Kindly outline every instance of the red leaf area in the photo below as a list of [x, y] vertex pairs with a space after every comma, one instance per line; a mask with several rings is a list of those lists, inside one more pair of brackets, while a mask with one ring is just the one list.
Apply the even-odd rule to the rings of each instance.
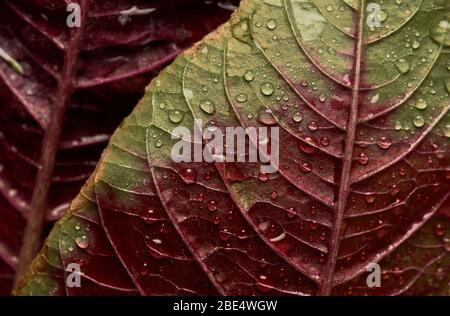
[[[421, 122], [417, 129], [398, 132], [394, 122], [410, 109], [404, 103], [419, 87], [411, 84], [384, 102], [371, 107], [368, 95], [379, 87], [371, 87], [363, 59], [361, 17], [353, 51], [342, 53], [353, 62], [343, 65], [352, 70], [353, 76], [341, 78], [303, 43], [281, 46], [282, 36], [277, 39], [264, 27], [249, 29], [259, 21], [290, 11], [265, 1], [252, 14], [246, 29], [238, 16], [160, 74], [129, 118], [119, 127], [94, 175], [73, 203], [69, 215], [59, 222], [34, 265], [23, 289], [25, 294], [31, 294], [43, 284], [51, 283], [50, 294], [65, 295], [391, 295], [448, 294], [450, 223], [449, 194], [450, 162], [448, 137], [435, 127], [448, 110], [448, 94], [444, 90], [442, 71], [447, 63], [446, 57], [435, 59], [435, 88], [441, 96], [430, 110], [427, 122]], [[217, 128], [277, 125], [280, 129], [280, 162], [278, 172], [270, 175], [260, 173], [260, 163], [173, 163], [168, 149], [174, 142], [169, 129], [179, 125], [191, 128], [195, 117]], [[296, 77], [287, 70], [286, 59], [277, 59], [274, 47], [297, 52], [288, 56], [309, 70], [305, 78]], [[63, 268], [74, 262], [79, 263], [83, 272], [81, 288], [67, 288], [65, 282], [68, 273]], [[380, 263], [382, 287], [368, 287], [366, 266], [371, 263]], [[328, 99], [315, 96], [312, 82], [302, 82], [313, 75], [334, 93]], [[203, 99], [213, 100], [219, 110], [206, 114], [198, 106]], [[170, 123], [170, 105], [185, 114], [183, 120]], [[245, 70], [258, 68], [259, 75], [245, 83], [243, 77]], [[277, 31], [286, 36], [289, 19], [278, 19]], [[289, 86], [286, 99], [274, 92], [278, 86]], [[272, 92], [264, 93], [261, 88], [266, 80], [272, 82]], [[415, 24], [430, 12], [425, 10], [414, 17]], [[383, 87], [396, 82], [385, 80]]]
[[[217, 5], [217, 1], [206, 2], [202, 0], [176, 1], [88, 1], [87, 17], [78, 48], [73, 54], [68, 54], [74, 37], [66, 25], [67, 11], [65, 1], [22, 0], [18, 1], [1, 1], [0, 6], [0, 47], [23, 67], [23, 74], [18, 73], [5, 60], [0, 60], [0, 256], [0, 294], [8, 294], [14, 277], [24, 229], [39, 163], [43, 138], [50, 125], [63, 124], [49, 195], [47, 219], [50, 223], [61, 217], [69, 203], [92, 172], [103, 149], [114, 129], [131, 110], [142, 95], [146, 84], [164, 66], [183, 50], [228, 19], [231, 10]], [[70, 80], [72, 88], [63, 95], [67, 100], [67, 109], [63, 122], [51, 122], [51, 116], [56, 106], [56, 96]], [[66, 64], [74, 64], [73, 76], [67, 79], [62, 72]]]

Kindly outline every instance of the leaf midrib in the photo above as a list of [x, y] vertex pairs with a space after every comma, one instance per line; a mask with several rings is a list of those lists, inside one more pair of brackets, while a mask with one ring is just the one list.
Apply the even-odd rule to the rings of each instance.
[[[354, 76], [354, 80], [352, 84], [352, 92], [350, 112], [345, 143], [344, 154], [341, 177], [339, 184], [339, 193], [335, 208], [334, 224], [332, 229], [332, 233], [330, 241], [330, 247], [328, 255], [328, 260], [323, 274], [321, 287], [319, 291], [319, 295], [330, 295], [333, 288], [335, 270], [340, 241], [342, 236], [342, 226], [347, 202], [349, 194], [351, 169], [354, 145], [355, 141], [356, 129], [358, 122], [358, 108], [360, 93], [361, 70], [364, 24], [364, 10], [359, 10], [359, 16], [358, 27], [355, 48], [355, 61], [353, 69]], [[365, 8], [365, 0], [360, 0], [360, 8]]]

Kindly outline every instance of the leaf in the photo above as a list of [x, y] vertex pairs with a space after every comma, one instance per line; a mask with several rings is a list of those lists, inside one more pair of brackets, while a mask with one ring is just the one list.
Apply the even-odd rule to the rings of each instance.
[[[218, 7], [217, 1], [206, 4], [203, 0], [180, 1], [154, 1], [150, 4], [142, 4], [138, 1], [93, 1], [83, 2], [82, 12], [90, 11], [82, 30], [68, 28], [66, 24], [66, 2], [21, 0], [23, 1], [1, 1], [0, 8], [0, 106], [1, 111], [0, 119], [0, 294], [9, 294], [17, 265], [26, 220], [32, 208], [41, 208], [31, 205], [33, 193], [41, 197], [42, 211], [48, 209], [46, 220], [50, 223], [60, 218], [93, 170], [100, 154], [114, 129], [129, 112], [143, 94], [145, 85], [160, 69], [182, 51], [228, 18], [231, 10]], [[50, 155], [41, 150], [45, 138], [62, 129], [61, 139], [54, 137], [47, 143], [57, 151]], [[38, 176], [38, 166], [43, 162], [47, 166], [52, 160], [56, 156], [55, 168], [48, 167]], [[35, 188], [34, 181], [39, 189], [48, 187], [50, 197]], [[63, 115], [57, 120], [55, 113], [57, 108], [63, 108]], [[66, 74], [67, 66], [72, 64], [72, 73]], [[39, 235], [35, 240], [40, 248]], [[80, 34], [78, 43], [75, 34]]]
[[[93, 176], [49, 239], [15, 294], [80, 294], [90, 291], [90, 281], [104, 285], [96, 294], [108, 293], [114, 279], [98, 275], [94, 268], [98, 240], [108, 240], [121, 264], [113, 273], [127, 273], [133, 288], [143, 295], [194, 294], [251, 295], [448, 295], [450, 222], [449, 85], [450, 76], [448, 39], [450, 4], [446, 1], [412, 0], [380, 5], [386, 16], [380, 28], [366, 26], [366, 1], [245, 0], [230, 21], [180, 57], [153, 80], [137, 107], [116, 131]], [[193, 131], [196, 119], [211, 130], [226, 132], [226, 127], [279, 127], [280, 158], [278, 172], [271, 174], [261, 173], [261, 163], [237, 162], [173, 162], [170, 151], [180, 140], [174, 137], [176, 126]], [[65, 263], [82, 260], [92, 265], [83, 272], [88, 283], [77, 290], [65, 289]], [[86, 211], [100, 219], [96, 235], [86, 231], [74, 232], [75, 221], [87, 220]], [[381, 287], [368, 287], [366, 268], [375, 262], [381, 266]], [[264, 141], [274, 148], [278, 142], [272, 135]], [[88, 248], [76, 241], [83, 237], [90, 241]], [[59, 257], [64, 264], [49, 264]], [[89, 207], [78, 202], [87, 199]], [[185, 134], [184, 141], [193, 141]]]

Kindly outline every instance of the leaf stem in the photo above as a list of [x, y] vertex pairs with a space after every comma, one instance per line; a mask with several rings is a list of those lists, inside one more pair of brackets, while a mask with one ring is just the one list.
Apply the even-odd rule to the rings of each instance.
[[[55, 162], [65, 115], [69, 99], [74, 89], [74, 78], [76, 70], [76, 62], [80, 46], [80, 41], [84, 23], [83, 22], [80, 28], [71, 29], [71, 40], [67, 48], [64, 58], [63, 70], [59, 80], [59, 86], [52, 106], [53, 113], [51, 117], [50, 122], [44, 136], [39, 163], [39, 167], [35, 181], [34, 188], [31, 200], [30, 210], [20, 252], [18, 268], [16, 272], [15, 283], [16, 287], [19, 280], [40, 249], [42, 243], [47, 207], [48, 194], [51, 186]], [[87, 0], [81, 0], [80, 3], [82, 23], [87, 13]]]
[[334, 223], [332, 231], [331, 240], [327, 264], [324, 273], [322, 285], [320, 291], [320, 295], [330, 295], [334, 284], [334, 277], [339, 246], [342, 235], [342, 224], [349, 194], [350, 184], [350, 177], [352, 164], [353, 150], [355, 138], [358, 115], [359, 96], [361, 73], [361, 67], [363, 43], [364, 17], [365, 0], [361, 0], [358, 28], [358, 36], [355, 49], [354, 81], [352, 89], [352, 100], [345, 144], [345, 153], [340, 180], [340, 186], [338, 198], [334, 216]]

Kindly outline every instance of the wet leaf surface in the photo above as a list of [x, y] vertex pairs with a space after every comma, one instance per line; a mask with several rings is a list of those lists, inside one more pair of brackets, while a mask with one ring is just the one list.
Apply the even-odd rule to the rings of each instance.
[[[62, 1], [21, 0], [17, 1], [1, 1], [0, 9], [0, 125], [0, 294], [9, 294], [17, 263], [26, 219], [28, 215], [41, 153], [42, 142], [51, 125], [62, 124], [62, 132], [49, 194], [47, 220], [51, 223], [63, 215], [69, 203], [76, 195], [93, 170], [111, 134], [123, 118], [129, 114], [136, 103], [143, 95], [145, 85], [157, 74], [160, 69], [186, 48], [228, 19], [232, 7], [218, 6], [217, 0], [206, 3], [202, 0], [178, 1], [88, 1], [89, 11], [78, 52], [68, 57], [73, 38], [66, 24], [66, 3]], [[68, 108], [63, 122], [52, 122], [51, 117], [58, 105], [57, 94], [69, 82], [73, 83], [73, 89], [62, 94], [67, 98]], [[69, 78], [62, 77], [64, 65], [74, 62], [74, 75]]]
[[[270, 295], [449, 295], [450, 179], [449, 15], [450, 3], [441, 0], [399, 1], [380, 6], [386, 14], [379, 28], [366, 27], [366, 1], [246, 0], [230, 21], [167, 67], [147, 88], [145, 95], [133, 112], [116, 131], [94, 174], [73, 204], [69, 213], [60, 221], [18, 289], [17, 294], [84, 294], [94, 290], [96, 294], [122, 293], [149, 295], [175, 294]], [[193, 132], [195, 120], [200, 120], [203, 128], [225, 133], [227, 127], [279, 127], [280, 165], [276, 173], [261, 173], [262, 162], [174, 162], [170, 153], [179, 140], [174, 135], [174, 128], [181, 127]], [[85, 264], [83, 286], [76, 290], [65, 288], [65, 263], [81, 261]], [[368, 288], [366, 267], [377, 262], [381, 268], [381, 287]], [[100, 275], [96, 261], [98, 254], [106, 252], [117, 265], [104, 265]], [[275, 147], [277, 140], [271, 135], [260, 141]], [[91, 228], [76, 230], [77, 224]], [[81, 237], [90, 241], [80, 245]]]

